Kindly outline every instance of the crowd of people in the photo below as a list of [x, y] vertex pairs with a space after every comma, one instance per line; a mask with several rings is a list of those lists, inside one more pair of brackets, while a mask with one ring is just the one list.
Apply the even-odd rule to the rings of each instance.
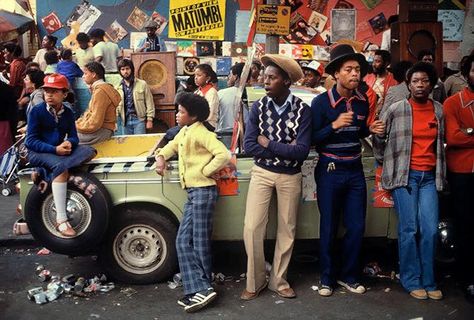
[[[188, 195], [176, 242], [185, 295], [177, 303], [189, 312], [198, 311], [218, 296], [211, 284], [211, 241], [213, 213], [217, 198], [216, 173], [227, 164], [231, 155], [228, 149], [236, 117], [235, 98], [240, 84], [265, 87], [265, 95], [250, 107], [247, 114], [242, 149], [254, 158], [247, 200], [243, 235], [247, 257], [247, 281], [241, 300], [254, 300], [265, 287], [284, 298], [295, 298], [296, 294], [286, 277], [294, 243], [298, 208], [301, 196], [302, 165], [313, 145], [320, 156], [313, 176], [316, 181], [320, 216], [320, 260], [321, 272], [319, 294], [324, 297], [331, 296], [337, 284], [356, 294], [365, 294], [366, 288], [360, 281], [359, 258], [364, 231], [367, 205], [367, 188], [362, 163], [361, 139], [371, 137], [377, 165], [382, 166], [382, 186], [392, 194], [399, 221], [398, 234], [401, 285], [413, 298], [440, 300], [444, 295], [435, 282], [434, 261], [439, 210], [438, 193], [449, 185], [454, 201], [453, 211], [456, 223], [458, 276], [471, 301], [474, 296], [473, 260], [471, 253], [474, 236], [470, 229], [474, 226], [474, 54], [463, 57], [459, 72], [441, 82], [433, 63], [436, 57], [429, 51], [421, 51], [415, 64], [408, 61], [391, 61], [390, 52], [383, 50], [376, 50], [372, 65], [350, 45], [340, 44], [332, 48], [328, 65], [313, 61], [302, 67], [293, 59], [276, 54], [267, 54], [252, 64], [248, 79], [240, 79], [245, 65], [241, 62], [231, 68], [225, 89], [218, 90], [216, 73], [209, 64], [200, 64], [187, 82], [178, 83], [175, 103], [177, 107], [177, 126], [168, 130], [156, 154], [156, 172], [165, 175], [166, 161], [178, 154], [181, 185]], [[79, 45], [76, 50], [56, 48], [57, 38], [49, 35], [43, 38], [42, 47], [31, 62], [25, 63], [20, 46], [14, 43], [4, 43], [0, 63], [6, 64], [0, 85], [2, 104], [0, 116], [1, 152], [9, 148], [16, 133], [26, 134], [29, 164], [35, 168], [32, 179], [42, 193], [51, 189], [57, 213], [56, 229], [67, 238], [77, 234], [66, 218], [67, 170], [95, 157], [93, 145], [108, 139], [115, 133], [144, 134], [153, 127], [155, 107], [151, 90], [145, 81], [136, 77], [133, 61], [121, 57], [117, 44], [104, 40], [105, 32], [95, 28], [89, 34], [79, 33], [76, 39]], [[278, 199], [276, 244], [270, 276], [266, 276], [263, 242], [265, 238], [269, 204], [274, 190]], [[89, 87], [91, 96], [87, 109], [80, 114], [74, 109], [75, 99], [72, 86], [79, 78]], [[138, 51], [167, 50], [156, 33], [157, 23], [147, 23], [147, 37], [140, 42]], [[294, 85], [304, 86], [317, 95], [309, 106], [289, 90]], [[338, 218], [341, 212], [345, 229], [341, 257], [334, 252]], [[122, 81], [114, 86], [104, 80], [107, 73], [119, 73]], [[26, 125], [17, 129], [18, 120]], [[322, 78], [326, 73], [325, 86]]]

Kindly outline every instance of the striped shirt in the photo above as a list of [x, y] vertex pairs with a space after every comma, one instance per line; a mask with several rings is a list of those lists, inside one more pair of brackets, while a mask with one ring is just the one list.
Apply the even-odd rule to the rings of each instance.
[[[347, 160], [354, 160], [360, 158], [361, 154], [361, 147], [360, 138], [368, 137], [369, 133], [367, 125], [367, 118], [369, 111], [369, 106], [367, 97], [357, 90], [354, 90], [352, 95], [349, 99], [341, 97], [334, 86], [332, 89], [314, 98], [311, 104], [312, 118], [313, 127], [312, 140], [316, 146], [316, 150], [321, 154], [333, 159], [342, 161]], [[342, 113], [350, 111], [354, 112], [352, 125], [334, 130], [331, 125], [338, 117]]]

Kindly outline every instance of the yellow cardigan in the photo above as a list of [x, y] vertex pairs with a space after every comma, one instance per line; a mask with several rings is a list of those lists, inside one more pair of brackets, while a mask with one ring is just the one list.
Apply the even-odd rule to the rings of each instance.
[[216, 184], [216, 181], [209, 177], [213, 174], [225, 166], [231, 158], [231, 154], [224, 144], [218, 140], [215, 133], [211, 132], [200, 122], [196, 122], [190, 126], [186, 126], [182, 128], [173, 140], [160, 150], [158, 150], [158, 155], [163, 156], [167, 160], [176, 154], [179, 154], [179, 175], [182, 188], [211, 186]]

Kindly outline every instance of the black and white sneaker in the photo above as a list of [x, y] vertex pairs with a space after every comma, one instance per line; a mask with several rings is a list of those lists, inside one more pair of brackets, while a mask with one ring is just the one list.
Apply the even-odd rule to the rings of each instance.
[[177, 300], [177, 304], [183, 307], [185, 307], [191, 303], [190, 300], [190, 299], [193, 295], [191, 293], [190, 295], [186, 295], [181, 298]]
[[192, 296], [189, 299], [189, 304], [184, 307], [184, 310], [189, 313], [197, 311], [201, 309], [210, 303], [216, 298], [217, 294], [212, 287], [207, 289], [196, 293]]

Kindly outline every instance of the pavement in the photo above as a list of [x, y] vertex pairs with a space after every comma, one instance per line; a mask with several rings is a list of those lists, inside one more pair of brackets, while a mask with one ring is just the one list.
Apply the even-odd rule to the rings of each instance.
[[[18, 218], [14, 212], [19, 196], [0, 197], [0, 275], [0, 320], [69, 319], [109, 319], [113, 320], [128, 319], [260, 319], [405, 319], [473, 319], [474, 305], [467, 303], [457, 286], [449, 268], [437, 270], [438, 282], [445, 295], [445, 299], [438, 301], [429, 300], [419, 301], [412, 298], [402, 289], [398, 281], [386, 278], [364, 277], [363, 282], [369, 290], [365, 295], [353, 294], [337, 287], [333, 296], [328, 298], [320, 297], [316, 290], [319, 278], [319, 268], [315, 241], [297, 242], [287, 277], [298, 295], [296, 299], [285, 299], [266, 289], [257, 299], [247, 302], [239, 300], [246, 281], [239, 276], [245, 272], [246, 257], [243, 243], [214, 243], [214, 273], [224, 273], [226, 281], [215, 283], [218, 298], [209, 307], [195, 314], [187, 314], [175, 303], [182, 295], [182, 288], [170, 289], [166, 283], [141, 286], [118, 283], [112, 291], [84, 297], [63, 295], [57, 300], [40, 306], [28, 300], [26, 294], [28, 289], [44, 285], [35, 274], [36, 265], [42, 264], [48, 269], [63, 276], [70, 273], [88, 278], [103, 272], [95, 256], [77, 257], [73, 258], [52, 253], [45, 256], [36, 254], [41, 247], [29, 236], [15, 237], [12, 233], [12, 224]], [[387, 274], [396, 266], [396, 252], [391, 246], [366, 244], [362, 259], [366, 263], [377, 259], [382, 270]], [[268, 242], [265, 251], [271, 254], [274, 243]]]

